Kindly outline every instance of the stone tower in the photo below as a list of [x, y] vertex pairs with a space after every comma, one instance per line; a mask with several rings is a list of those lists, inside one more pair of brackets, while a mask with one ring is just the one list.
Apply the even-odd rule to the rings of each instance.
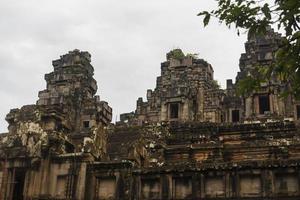
[[[244, 119], [247, 120], [258, 119], [263, 120], [271, 117], [284, 118], [294, 118], [294, 112], [295, 108], [291, 105], [296, 104], [291, 96], [284, 98], [280, 98], [280, 94], [285, 90], [285, 83], [282, 83], [276, 76], [272, 76], [270, 80], [260, 83], [259, 89], [249, 94], [244, 97]], [[274, 30], [269, 27], [265, 35], [260, 35], [256, 36], [248, 37], [248, 41], [245, 44], [245, 53], [242, 54], [240, 58], [240, 71], [236, 78], [236, 83], [248, 76], [257, 76], [258, 68], [262, 69], [267, 68], [275, 64], [275, 54], [278, 49], [281, 42], [283, 38], [279, 33], [274, 32]]]
[[[91, 55], [87, 52], [82, 52], [78, 50], [74, 50], [52, 62], [54, 71], [45, 75], [45, 79], [47, 83], [47, 88], [39, 93], [39, 98], [36, 105], [23, 106], [21, 109], [12, 109], [6, 118], [9, 124], [9, 130], [11, 134], [18, 134], [21, 138], [24, 146], [27, 140], [23, 133], [29, 138], [31, 132], [44, 135], [45, 143], [50, 135], [59, 135], [71, 143], [75, 147], [74, 152], [79, 152], [86, 151], [91, 152], [96, 156], [104, 155], [106, 150], [105, 143], [105, 136], [103, 128], [110, 123], [112, 115], [112, 110], [105, 101], [100, 101], [100, 97], [96, 95], [97, 89], [97, 83], [93, 76], [94, 69], [91, 64]], [[31, 141], [34, 144], [38, 141]]]
[[192, 55], [186, 55], [179, 49], [174, 49], [167, 54], [167, 60], [161, 64], [161, 76], [157, 77], [156, 83], [156, 87], [153, 91], [149, 89], [147, 92], [147, 100], [145, 103], [141, 97], [137, 101], [136, 115], [137, 117], [138, 123], [149, 122], [172, 121], [200, 121], [221, 122], [221, 106], [220, 104], [223, 94], [222, 90], [220, 90], [217, 83], [212, 76], [214, 72], [212, 66], [203, 59], [199, 59]]

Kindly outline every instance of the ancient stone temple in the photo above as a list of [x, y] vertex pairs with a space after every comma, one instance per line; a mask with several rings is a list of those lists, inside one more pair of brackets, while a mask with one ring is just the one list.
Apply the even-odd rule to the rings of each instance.
[[195, 58], [193, 55], [184, 55], [180, 49], [175, 49], [167, 54], [167, 61], [161, 64], [161, 76], [157, 77], [156, 83], [156, 87], [153, 92], [150, 88], [147, 92], [147, 101], [144, 103], [142, 98], [138, 98], [136, 113], [139, 124], [146, 122], [175, 121], [197, 121], [201, 122], [206, 121], [221, 122], [221, 108], [219, 103], [223, 96], [223, 91], [218, 88], [218, 84], [213, 78], [213, 74], [214, 72], [212, 66], [204, 60]]
[[[280, 98], [280, 94], [284, 91], [286, 86], [275, 76], [270, 80], [261, 84], [258, 90], [244, 96], [237, 95], [236, 91], [237, 87], [230, 78], [227, 81], [227, 86], [225, 90], [220, 89], [216, 81], [213, 77], [213, 69], [211, 65], [202, 59], [199, 59], [192, 54], [185, 55], [180, 49], [175, 49], [167, 54], [167, 60], [161, 64], [161, 76], [157, 77], [156, 83], [156, 87], [152, 92], [151, 88], [147, 90], [147, 101], [144, 102], [142, 98], [138, 98], [135, 112], [121, 114], [121, 122], [128, 122], [138, 124], [169, 121], [194, 122], [240, 122], [262, 120], [279, 120], [289, 119], [291, 120], [299, 118], [297, 112], [299, 101], [296, 101], [291, 95], [285, 98]], [[249, 37], [245, 45], [246, 52], [241, 55], [240, 62], [240, 72], [238, 72], [236, 79], [236, 83], [250, 76], [257, 76], [257, 67], [262, 66], [266, 68], [274, 63], [274, 56], [282, 40], [282, 36], [269, 28], [264, 36]]]
[[7, 115], [8, 133], [0, 134], [0, 200], [21, 200], [68, 199], [84, 200], [135, 199], [148, 200], [153, 199], [250, 200], [300, 200], [300, 102], [290, 96], [281, 99], [279, 95], [284, 89], [284, 84], [274, 77], [268, 82], [262, 83], [258, 89], [242, 97], [236, 93], [237, 83], [250, 76], [254, 76], [257, 64], [268, 66], [274, 62], [274, 54], [281, 40], [281, 36], [270, 29], [266, 35], [249, 38], [245, 45], [246, 52], [241, 55], [239, 72], [235, 83], [231, 80], [227, 80], [227, 89], [221, 89], [213, 78], [213, 68], [209, 63], [192, 54], [185, 55], [179, 48], [168, 52], [166, 61], [161, 64], [161, 75], [157, 78], [155, 90], [147, 90], [147, 100], [138, 99], [135, 111], [120, 115], [120, 122], [111, 125], [112, 109], [96, 95], [97, 84], [93, 76], [93, 68], [90, 63], [91, 59], [90, 53], [74, 50], [52, 62], [54, 71], [44, 76], [48, 87], [39, 93], [39, 99], [35, 105], [28, 105], [18, 109], [12, 109]]
[[45, 199], [50, 198], [57, 199], [62, 198], [75, 199], [84, 199], [82, 188], [85, 184], [85, 175], [83, 175], [87, 168], [87, 163], [96, 159], [98, 160], [105, 159], [106, 153], [106, 132], [105, 127], [111, 122], [112, 110], [105, 101], [100, 101], [99, 96], [95, 96], [97, 89], [97, 84], [93, 76], [93, 68], [90, 63], [92, 58], [88, 52], [82, 52], [75, 50], [63, 56], [60, 59], [53, 61], [53, 65], [54, 71], [44, 76], [47, 83], [47, 88], [39, 93], [39, 99], [35, 105], [26, 105], [19, 109], [13, 109], [7, 114], [6, 119], [9, 124], [9, 133], [1, 135], [0, 151], [1, 163], [0, 181], [1, 185], [0, 199]]
[[[278, 77], [273, 76], [271, 79], [265, 82], [261, 83], [258, 90], [247, 95], [242, 100], [241, 106], [235, 105], [237, 109], [241, 112], [242, 120], [253, 120], [260, 119], [258, 120], [277, 119], [298, 119], [296, 110], [299, 103], [291, 96], [284, 98], [280, 98], [280, 94], [286, 90], [286, 85], [279, 80]], [[240, 62], [240, 71], [236, 78], [236, 83], [249, 76], [257, 76], [257, 66], [262, 66], [262, 68], [266, 68], [274, 63], [275, 52], [282, 41], [281, 35], [275, 32], [270, 27], [265, 36], [251, 36], [245, 44], [246, 52], [241, 55]], [[236, 88], [230, 83], [228, 89]]]

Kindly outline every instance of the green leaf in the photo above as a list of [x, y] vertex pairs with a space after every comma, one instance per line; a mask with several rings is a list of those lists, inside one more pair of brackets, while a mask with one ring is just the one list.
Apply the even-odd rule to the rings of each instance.
[[205, 11], [198, 13], [197, 16], [207, 15], [209, 13], [206, 11]]
[[268, 3], [264, 4], [264, 5], [261, 9], [261, 10], [267, 19], [270, 20], [271, 18], [271, 12], [269, 6], [269, 4]]
[[298, 32], [294, 33], [291, 39], [291, 41], [296, 40], [300, 38], [300, 31], [296, 31]]
[[211, 15], [209, 14], [211, 13], [207, 13], [204, 18], [204, 20], [203, 18], [204, 27], [207, 26], [210, 20]]

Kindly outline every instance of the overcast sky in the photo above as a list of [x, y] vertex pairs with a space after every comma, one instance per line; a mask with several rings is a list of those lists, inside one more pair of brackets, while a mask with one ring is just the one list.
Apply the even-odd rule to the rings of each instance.
[[186, 53], [198, 53], [200, 57], [211, 63], [215, 71], [215, 77], [224, 88], [226, 79], [234, 79], [238, 70], [238, 63], [240, 55], [244, 50], [245, 35], [238, 37], [235, 30], [229, 30], [223, 25], [219, 25], [218, 21], [213, 21], [207, 28], [203, 28], [202, 19], [196, 16], [200, 11], [215, 8], [215, 0], [47, 0], [0, 0], [0, 96], [1, 100], [0, 107], [0, 132], [7, 132], [7, 124], [4, 118], [11, 108], [17, 108], [27, 104], [34, 104], [37, 99], [38, 91], [43, 90], [46, 86], [44, 79], [44, 74], [52, 71], [51, 61], [66, 53], [70, 50], [77, 49], [90, 52], [92, 56], [92, 64], [95, 69], [95, 75], [99, 88], [98, 93], [101, 99], [107, 101], [113, 109], [113, 120], [121, 113], [135, 110], [136, 99], [140, 96], [144, 97], [148, 88], [154, 88], [157, 77], [160, 73], [160, 63], [165, 61], [165, 54], [173, 48], [180, 48]]

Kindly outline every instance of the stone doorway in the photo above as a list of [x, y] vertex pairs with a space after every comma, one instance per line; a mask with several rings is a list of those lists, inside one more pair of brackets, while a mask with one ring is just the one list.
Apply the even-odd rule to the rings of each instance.
[[259, 114], [266, 114], [266, 112], [270, 112], [270, 102], [269, 95], [260, 95], [259, 98]]
[[26, 171], [21, 169], [15, 169], [14, 176], [13, 186], [12, 191], [12, 200], [23, 200], [24, 195], [23, 197], [24, 186]]

